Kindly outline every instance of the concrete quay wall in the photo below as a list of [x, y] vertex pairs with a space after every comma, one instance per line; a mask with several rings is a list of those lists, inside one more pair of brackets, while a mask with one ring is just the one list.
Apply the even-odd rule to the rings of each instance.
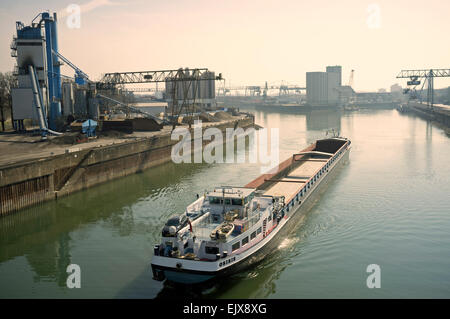
[[[171, 140], [171, 134], [166, 134], [110, 145], [90, 148], [75, 152], [56, 155], [41, 159], [7, 165], [0, 168], [0, 216], [37, 204], [63, 196], [118, 178], [138, 172], [171, 160], [171, 147], [179, 141]], [[224, 133], [227, 128], [248, 128], [254, 126], [254, 117], [248, 117], [240, 119], [203, 126], [203, 130], [209, 127], [216, 127]], [[202, 144], [208, 143], [203, 140]]]

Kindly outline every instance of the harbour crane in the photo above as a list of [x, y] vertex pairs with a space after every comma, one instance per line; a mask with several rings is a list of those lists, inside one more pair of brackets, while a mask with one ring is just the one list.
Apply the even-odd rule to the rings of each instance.
[[352, 87], [353, 85], [354, 75], [354, 71], [356, 70], [352, 69], [350, 73], [349, 81], [348, 82], [348, 86]]
[[230, 93], [230, 90], [226, 88], [225, 80], [224, 78], [222, 82], [221, 80], [222, 85], [219, 85], [217, 92], [217, 95], [220, 96], [226, 96], [227, 93]]
[[[156, 83], [163, 82], [170, 85], [170, 89], [166, 87], [166, 95], [171, 98], [172, 105], [171, 110], [171, 122], [174, 128], [183, 109], [187, 109], [188, 104], [194, 104], [198, 90], [199, 81], [210, 81], [223, 80], [221, 72], [218, 76], [211, 77], [212, 73], [206, 68], [196, 68], [192, 69], [186, 68], [181, 68], [174, 70], [147, 71], [127, 72], [122, 72], [106, 73], [97, 84], [97, 89], [102, 90], [114, 89], [118, 85], [122, 85], [140, 83]], [[183, 100], [180, 106], [178, 100]], [[178, 98], [181, 94], [182, 98]]]
[[[429, 108], [433, 108], [434, 98], [434, 77], [450, 77], [450, 69], [419, 69], [417, 70], [403, 70], [398, 74], [396, 78], [406, 78], [410, 79], [407, 83], [408, 86], [414, 86], [413, 90], [414, 92], [416, 87], [422, 83], [419, 79], [424, 79], [421, 90], [422, 91], [424, 87], [425, 83], [427, 83], [427, 105]], [[409, 88], [403, 93], [407, 93], [412, 90]]]
[[[200, 68], [184, 69], [180, 68], [180, 69], [167, 70], [149, 71], [118, 72], [110, 73], [105, 73], [99, 83], [98, 88], [102, 89], [106, 89], [119, 84], [151, 83], [165, 82], [169, 79], [177, 81], [180, 81], [184, 79], [177, 79], [182, 72], [191, 72], [198, 73], [200, 76], [205, 73], [209, 72], [207, 68]], [[215, 77], [215, 80], [223, 80], [221, 72], [219, 75]]]
[[245, 89], [245, 96], [247, 96], [247, 91], [249, 95], [250, 96], [260, 96], [261, 92], [261, 87], [259, 86], [246, 86]]
[[285, 84], [277, 85], [268, 85], [267, 80], [264, 86], [260, 86], [255, 85], [249, 86], [228, 86], [230, 87], [219, 88], [218, 92], [224, 92], [228, 93], [232, 91], [244, 91], [244, 95], [255, 96], [255, 95], [259, 96], [262, 92], [263, 97], [268, 95], [269, 90], [278, 90], [279, 96], [285, 95], [289, 95], [291, 90], [297, 93], [301, 93], [302, 90], [306, 90], [306, 87], [302, 87], [297, 85], [283, 85]]
[[301, 90], [306, 90], [306, 88], [304, 87], [294, 86], [284, 85], [280, 85], [279, 88], [279, 96], [285, 95], [289, 95], [290, 93], [290, 91], [295, 91], [293, 92], [301, 94]]

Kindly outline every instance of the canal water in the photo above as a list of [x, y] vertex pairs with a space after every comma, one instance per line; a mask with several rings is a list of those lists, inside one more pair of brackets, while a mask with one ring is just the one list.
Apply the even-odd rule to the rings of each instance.
[[[259, 166], [252, 164], [167, 164], [44, 204], [0, 219], [0, 298], [148, 298], [189, 295], [212, 298], [450, 298], [450, 138], [439, 128], [419, 118], [403, 115], [394, 110], [361, 110], [356, 112], [344, 113], [326, 111], [302, 112], [253, 111], [257, 124], [269, 128], [279, 128], [281, 160], [323, 136], [332, 127], [353, 141], [350, 158], [307, 214], [298, 230], [283, 241], [278, 250], [256, 266], [229, 279], [202, 290], [183, 290], [152, 280], [150, 261], [154, 244], [158, 242], [163, 224], [171, 214], [183, 212], [184, 208], [206, 189], [222, 185], [243, 185], [260, 174]], [[366, 283], [367, 265], [378, 264], [381, 270], [381, 289], [369, 289]], [[66, 285], [68, 264], [78, 264], [81, 269], [81, 288], [68, 289]]]

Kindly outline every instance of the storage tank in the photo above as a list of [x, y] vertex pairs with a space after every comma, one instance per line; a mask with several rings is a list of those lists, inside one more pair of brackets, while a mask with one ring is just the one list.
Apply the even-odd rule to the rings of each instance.
[[306, 75], [307, 101], [309, 105], [314, 106], [324, 106], [328, 105], [328, 72], [307, 72]]
[[62, 103], [63, 115], [67, 117], [69, 115], [73, 115], [74, 113], [74, 103], [73, 98], [74, 100], [73, 93], [73, 84], [70, 82], [64, 82], [62, 85]]
[[215, 91], [216, 93], [215, 84], [215, 73], [213, 72], [208, 72], [210, 75], [209, 86], [209, 91], [208, 98], [211, 99], [215, 99]]
[[199, 82], [201, 82], [200, 87], [201, 85], [200, 96], [198, 96], [202, 99], [214, 99], [215, 97], [215, 73], [213, 72], [208, 71], [204, 73], [203, 73], [201, 77], [202, 80]]
[[89, 98], [88, 111], [88, 115], [89, 119], [93, 119], [97, 120], [99, 117], [99, 106], [100, 102], [98, 98]]
[[193, 80], [193, 76], [189, 70], [185, 69], [179, 71], [179, 77], [176, 79], [171, 78], [167, 78], [165, 82], [167, 101], [172, 101], [174, 96], [179, 101], [187, 100], [191, 102], [194, 98], [198, 99], [197, 88], [198, 84]]
[[76, 89], [74, 95], [75, 99], [74, 104], [74, 113], [76, 118], [85, 118], [87, 115], [87, 97], [86, 90], [82, 89]]

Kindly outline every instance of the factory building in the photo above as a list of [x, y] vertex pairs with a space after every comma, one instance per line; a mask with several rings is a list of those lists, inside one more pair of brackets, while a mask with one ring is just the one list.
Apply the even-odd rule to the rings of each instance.
[[[19, 22], [16, 24], [17, 36], [13, 38], [13, 41], [11, 45], [12, 53], [11, 55], [16, 58], [17, 63], [14, 69], [14, 74], [18, 80], [18, 88], [12, 89], [12, 100], [13, 104], [12, 113], [14, 119], [19, 123], [20, 129], [23, 129], [23, 120], [28, 119], [32, 119], [37, 120], [37, 115], [35, 112], [36, 107], [33, 94], [32, 83], [29, 73], [28, 65], [34, 65], [35, 78], [38, 84], [38, 89], [45, 93], [47, 76], [45, 58], [46, 53], [45, 40], [41, 33], [41, 27], [33, 26], [25, 26]], [[43, 94], [44, 99], [47, 94]]]
[[341, 87], [342, 81], [342, 66], [326, 66], [326, 72], [306, 72], [306, 81], [307, 101], [310, 106], [337, 106], [340, 102], [339, 88]]
[[[43, 138], [49, 133], [58, 134], [57, 130], [61, 128], [69, 115], [78, 114], [87, 114], [88, 103], [80, 98], [86, 99], [83, 93], [79, 94], [76, 90], [84, 90], [87, 79], [86, 75], [58, 52], [57, 29], [57, 17], [55, 12], [52, 16], [47, 11], [35, 16], [30, 25], [26, 25], [21, 22], [16, 22], [16, 32], [11, 45], [11, 56], [17, 59], [14, 69], [14, 73], [18, 81], [18, 87], [12, 89], [12, 111], [13, 125], [16, 130], [21, 131], [25, 129], [24, 120], [32, 119], [34, 123], [39, 125]], [[66, 76], [63, 82], [60, 71], [60, 67], [64, 62], [76, 70], [75, 83]], [[89, 113], [92, 119], [97, 113], [95, 102]], [[83, 80], [79, 76], [84, 76]]]

